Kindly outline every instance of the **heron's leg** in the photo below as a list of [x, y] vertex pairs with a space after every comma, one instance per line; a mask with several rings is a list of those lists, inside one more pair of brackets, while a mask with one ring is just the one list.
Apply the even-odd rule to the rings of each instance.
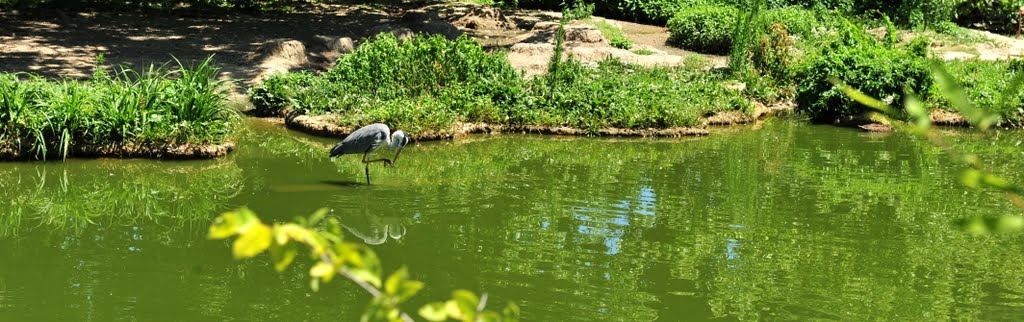
[[364, 155], [362, 161], [365, 165], [364, 169], [367, 181], [367, 185], [370, 185], [369, 165], [372, 161], [367, 160], [368, 154], [369, 156], [370, 151], [367, 151]]
[[395, 167], [395, 166], [392, 160], [385, 158], [378, 158], [380, 159], [366, 160], [362, 161], [365, 163], [379, 162], [383, 162], [385, 166], [391, 165], [389, 166]]
[[367, 151], [364, 155], [362, 162], [365, 163], [379, 162], [383, 162], [387, 164], [393, 165], [393, 163], [390, 159], [384, 158], [375, 159], [371, 160], [368, 160], [368, 156], [370, 152], [371, 151]]

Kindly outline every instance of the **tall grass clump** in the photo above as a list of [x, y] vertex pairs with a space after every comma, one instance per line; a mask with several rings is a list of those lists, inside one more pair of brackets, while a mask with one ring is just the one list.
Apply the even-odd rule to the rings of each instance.
[[124, 67], [111, 75], [98, 67], [92, 79], [82, 81], [69, 79], [51, 80], [28, 74], [0, 74], [0, 152], [7, 157], [26, 156], [43, 159], [55, 154], [62, 158], [69, 156], [75, 146], [121, 144], [141, 146], [171, 144], [198, 144], [221, 143], [227, 140], [235, 128], [235, 113], [227, 105], [222, 82], [215, 79], [218, 70], [209, 58], [196, 65], [187, 67], [180, 63], [176, 69], [152, 67], [141, 73]]
[[726, 89], [722, 84], [726, 79], [724, 75], [683, 67], [645, 67], [628, 64], [610, 58], [598, 63], [596, 69], [572, 59], [562, 62], [557, 71], [531, 80], [531, 91], [542, 97], [546, 97], [544, 104], [524, 109], [510, 110], [509, 122], [579, 128], [594, 131], [603, 128], [666, 128], [698, 125], [702, 117], [719, 111], [732, 110], [747, 110], [750, 104], [740, 93]]

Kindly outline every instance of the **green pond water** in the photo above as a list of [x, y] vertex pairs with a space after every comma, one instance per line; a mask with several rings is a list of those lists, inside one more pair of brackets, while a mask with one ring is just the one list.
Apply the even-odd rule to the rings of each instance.
[[[40, 163], [0, 163], [0, 321], [356, 321], [370, 298], [352, 283], [337, 279], [313, 293], [308, 286], [308, 261], [277, 274], [265, 256], [243, 261], [232, 260], [228, 242], [204, 239], [209, 222], [220, 212], [247, 205], [267, 220], [285, 221], [326, 206], [346, 225], [346, 238], [367, 242], [382, 257], [387, 273], [403, 265], [428, 286], [406, 306], [411, 313], [423, 303], [448, 297], [456, 287], [489, 293], [492, 308], [514, 300], [530, 321], [659, 320], [1024, 320], [1024, 236], [1009, 234], [972, 236], [957, 229], [956, 219], [978, 215], [1021, 214], [999, 193], [963, 189], [957, 178], [960, 168], [930, 144], [902, 134], [879, 135], [773, 119], [760, 126], [716, 130], [710, 137], [677, 139], [576, 138], [527, 135], [473, 136], [452, 142], [429, 142], [409, 145], [395, 169], [372, 166], [373, 186], [366, 186], [358, 156], [329, 160], [326, 151], [335, 140], [309, 137], [254, 120], [241, 136], [237, 151], [225, 159], [206, 161], [86, 160]], [[1024, 135], [1016, 131], [983, 136], [952, 132], [954, 146], [980, 154], [990, 170], [1024, 183]]]

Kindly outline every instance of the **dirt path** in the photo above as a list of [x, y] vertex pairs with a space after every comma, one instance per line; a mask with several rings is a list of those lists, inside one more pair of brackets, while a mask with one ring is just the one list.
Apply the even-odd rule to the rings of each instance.
[[198, 61], [214, 53], [216, 63], [223, 68], [223, 77], [241, 80], [250, 80], [261, 71], [248, 57], [267, 41], [283, 38], [309, 41], [319, 35], [365, 37], [371, 29], [367, 27], [393, 21], [393, 12], [361, 6], [339, 7], [328, 14], [314, 13], [210, 16], [172, 13], [112, 12], [52, 12], [44, 16], [14, 12], [0, 12], [0, 72], [31, 72], [51, 77], [85, 77], [92, 73], [96, 55], [103, 53], [110, 65], [122, 64], [136, 69], [167, 62], [175, 57], [184, 62]]
[[1024, 39], [1018, 39], [980, 30], [969, 30], [968, 32], [974, 36], [983, 40], [968, 44], [942, 43], [933, 48], [939, 56], [946, 60], [963, 59], [1002, 60], [1020, 58], [1024, 53]]
[[621, 21], [615, 21], [621, 28], [628, 38], [630, 38], [636, 45], [652, 47], [665, 52], [668, 54], [684, 57], [691, 55], [698, 55], [703, 56], [709, 59], [713, 67], [724, 67], [728, 66], [728, 56], [723, 56], [702, 54], [667, 45], [669, 34], [668, 29], [664, 27]]
[[[467, 33], [489, 48], [508, 50], [512, 64], [534, 74], [542, 72], [553, 51], [552, 35], [560, 15], [556, 13], [531, 10], [499, 11], [493, 8], [465, 3], [424, 4], [403, 3], [399, 5], [324, 5], [307, 8], [298, 13], [217, 14], [186, 12], [79, 12], [75, 11], [17, 12], [0, 12], [0, 72], [30, 72], [50, 77], [85, 78], [92, 73], [96, 56], [103, 53], [108, 65], [123, 65], [139, 70], [154, 64], [162, 64], [176, 58], [186, 63], [200, 60], [215, 53], [215, 63], [222, 68], [224, 79], [237, 80], [234, 95], [241, 95], [247, 87], [272, 70], [322, 70], [366, 37], [381, 32], [392, 32], [400, 37], [408, 37], [414, 32], [436, 33], [452, 38]], [[584, 61], [597, 61], [611, 55], [626, 61], [649, 65], [675, 64], [692, 53], [664, 45], [668, 35], [664, 28], [617, 21], [639, 48], [655, 49], [657, 54], [641, 56], [627, 50], [612, 48], [595, 28], [585, 25], [572, 25], [569, 31], [568, 54]]]

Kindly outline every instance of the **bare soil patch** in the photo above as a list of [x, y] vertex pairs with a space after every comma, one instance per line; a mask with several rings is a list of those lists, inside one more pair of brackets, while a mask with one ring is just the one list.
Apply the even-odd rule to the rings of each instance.
[[[946, 60], [965, 59], [996, 60], [1003, 60], [1019, 58], [1024, 54], [1024, 39], [1015, 38], [980, 30], [970, 30], [966, 32], [973, 34], [975, 37], [985, 40], [964, 44], [960, 44], [953, 42], [937, 42], [933, 47], [938, 56]], [[928, 36], [929, 32], [925, 32], [924, 35]], [[919, 35], [923, 33], [915, 33], [915, 35]]]
[[[103, 53], [109, 65], [123, 65], [137, 69], [164, 63], [176, 58], [187, 64], [214, 54], [216, 64], [222, 67], [222, 78], [238, 81], [233, 93], [242, 95], [245, 88], [273, 72], [296, 70], [325, 70], [340, 56], [352, 50], [367, 37], [382, 32], [391, 32], [404, 39], [418, 32], [437, 34], [452, 38], [467, 34], [491, 50], [508, 50], [511, 63], [531, 74], [542, 73], [553, 51], [553, 34], [561, 14], [534, 10], [505, 10], [469, 3], [448, 3], [419, 6], [413, 2], [399, 5], [330, 5], [310, 6], [297, 13], [209, 14], [194, 12], [160, 12], [58, 11], [34, 12], [0, 11], [0, 72], [30, 72], [52, 77], [83, 78], [92, 73], [96, 56]], [[636, 44], [635, 49], [647, 49], [655, 54], [639, 55], [628, 50], [612, 48], [596, 28], [583, 24], [569, 25], [567, 54], [587, 62], [600, 60], [609, 56], [644, 65], [677, 65], [685, 55], [696, 54], [664, 45], [668, 35], [666, 28], [609, 20], [621, 27]], [[723, 63], [725, 57], [712, 57], [712, 62]]]

